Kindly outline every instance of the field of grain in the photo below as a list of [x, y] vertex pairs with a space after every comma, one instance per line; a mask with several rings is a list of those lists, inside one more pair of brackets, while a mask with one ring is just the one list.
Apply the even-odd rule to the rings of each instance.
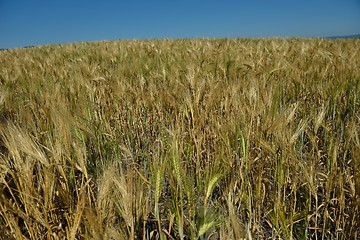
[[46, 46], [0, 51], [0, 235], [7, 239], [359, 239], [360, 235], [360, 40], [286, 39], [181, 39], [175, 40], [112, 41]]

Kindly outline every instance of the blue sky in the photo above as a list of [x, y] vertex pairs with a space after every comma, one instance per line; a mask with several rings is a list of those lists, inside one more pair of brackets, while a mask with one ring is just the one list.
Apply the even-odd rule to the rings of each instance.
[[140, 1], [104, 0], [100, 1], [82, 0], [0, 0], [0, 48], [10, 48], [37, 45], [65, 43], [83, 41], [156, 38], [188, 38], [199, 37], [203, 38], [264, 37], [322, 37], [344, 35], [360, 34], [360, 0], [268, 0], [228, 1], [198, 0], [158, 1], [154, 0]]

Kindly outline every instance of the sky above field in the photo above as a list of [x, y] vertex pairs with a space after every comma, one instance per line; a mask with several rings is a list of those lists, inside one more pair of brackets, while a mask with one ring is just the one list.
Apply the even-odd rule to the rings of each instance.
[[232, 0], [225, 1], [201, 0], [162, 1], [138, 0], [133, 1], [109, 0], [98, 1], [88, 0], [52, 0], [0, 0], [0, 48], [11, 48], [27, 46], [87, 41], [126, 39], [168, 38], [224, 38], [247, 37], [321, 37], [360, 34], [360, 0], [304, 0], [300, 1], [290, 0], [254, 0], [250, 1]]

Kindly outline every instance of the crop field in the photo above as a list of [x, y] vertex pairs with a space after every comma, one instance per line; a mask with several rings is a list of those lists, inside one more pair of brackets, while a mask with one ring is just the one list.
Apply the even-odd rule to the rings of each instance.
[[313, 39], [179, 39], [175, 40], [151, 40], [111, 41], [44, 46], [0, 51], [0, 236], [5, 239], [360, 239], [360, 40], [352, 39], [335, 40]]

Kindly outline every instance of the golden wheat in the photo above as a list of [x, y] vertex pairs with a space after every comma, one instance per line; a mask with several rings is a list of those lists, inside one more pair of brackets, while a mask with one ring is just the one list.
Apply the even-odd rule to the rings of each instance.
[[8, 239], [237, 239], [244, 238], [253, 239], [359, 239], [360, 189], [360, 117], [360, 67], [359, 40], [288, 39], [180, 39], [171, 40], [115, 41], [46, 46], [0, 51], [0, 235]]

